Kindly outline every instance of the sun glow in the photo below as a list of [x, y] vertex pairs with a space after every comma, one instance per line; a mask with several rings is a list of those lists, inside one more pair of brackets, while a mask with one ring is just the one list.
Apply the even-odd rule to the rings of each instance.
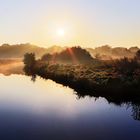
[[52, 21], [51, 20], [48, 24], [44, 24], [44, 27], [42, 24], [41, 28], [42, 26], [42, 41], [43, 39], [45, 43], [47, 38], [48, 42], [46, 45], [47, 46], [52, 46], [52, 44], [55, 44], [59, 46], [72, 46], [76, 44], [77, 43], [73, 43], [78, 41], [77, 40], [75, 41], [77, 31], [76, 33], [76, 29], [74, 24], [69, 21], [70, 22], [64, 21], [66, 22], [60, 22], [56, 20]]
[[57, 35], [60, 36], [64, 36], [65, 34], [65, 30], [61, 28], [57, 30]]

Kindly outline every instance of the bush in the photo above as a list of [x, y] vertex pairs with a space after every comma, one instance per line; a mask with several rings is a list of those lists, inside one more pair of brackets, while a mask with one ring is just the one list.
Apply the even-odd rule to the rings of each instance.
[[139, 68], [139, 64], [136, 59], [129, 59], [125, 57], [125, 58], [118, 60], [115, 61], [114, 64], [116, 71], [122, 74], [127, 75], [132, 75], [135, 70]]

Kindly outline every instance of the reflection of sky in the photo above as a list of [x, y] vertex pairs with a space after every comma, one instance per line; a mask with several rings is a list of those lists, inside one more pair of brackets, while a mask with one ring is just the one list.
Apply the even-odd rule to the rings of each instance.
[[[20, 76], [15, 76], [13, 75], [9, 77], [3, 76], [1, 76], [0, 84], [1, 86], [0, 90], [1, 92], [0, 97], [0, 101], [1, 103], [10, 105], [10, 107], [17, 108], [21, 107], [37, 113], [43, 113], [49, 111], [53, 112], [62, 113], [65, 115], [70, 115], [70, 116], [81, 112], [81, 113], [85, 111], [91, 111], [90, 107], [94, 102], [94, 105], [92, 109], [92, 111], [96, 111], [100, 106], [103, 99], [100, 100], [102, 101], [96, 101], [96, 104], [94, 100], [87, 97], [84, 99], [80, 99], [75, 95], [73, 90], [54, 83], [53, 81], [49, 80], [45, 81], [38, 78], [37, 79], [35, 83], [31, 82], [30, 77]], [[104, 106], [106, 109], [107, 104], [106, 100], [105, 102], [104, 100]], [[6, 85], [7, 86], [9, 87], [7, 89]], [[79, 110], [78, 112], [76, 111]]]
[[39, 78], [38, 77], [35, 83], [30, 81], [30, 77], [20, 76], [13, 75], [8, 77], [0, 75], [0, 124], [0, 136], [4, 134], [6, 138], [14, 138], [14, 136], [20, 138], [23, 134], [26, 140], [30, 135], [30, 139], [36, 139], [40, 140], [40, 136], [45, 139], [47, 138], [51, 139], [64, 140], [69, 138], [74, 139], [86, 140], [95, 139], [109, 139], [113, 140], [124, 139], [130, 140], [139, 138], [140, 134], [139, 133], [140, 127], [139, 122], [133, 120], [130, 110], [126, 110], [124, 106], [120, 107], [112, 104], [108, 104], [106, 100], [100, 97], [96, 102], [94, 98], [87, 97], [82, 99], [76, 99], [76, 95], [73, 94], [73, 90], [62, 86], [50, 80], [46, 81]]

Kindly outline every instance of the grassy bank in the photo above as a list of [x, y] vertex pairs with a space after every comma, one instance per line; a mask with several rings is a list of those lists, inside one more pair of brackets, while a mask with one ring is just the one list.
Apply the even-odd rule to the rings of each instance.
[[116, 97], [117, 98], [121, 98], [122, 96], [126, 98], [131, 99], [131, 97], [136, 97], [140, 96], [139, 92], [140, 90], [140, 86], [139, 88], [140, 82], [139, 75], [131, 75], [129, 76], [120, 74], [114, 70], [116, 69], [114, 68], [97, 67], [95, 66], [77, 65], [73, 66], [69, 65], [51, 64], [47, 64], [44, 62], [36, 62], [32, 75], [37, 75], [42, 77], [43, 78], [47, 79], [51, 79], [57, 82], [66, 86], [68, 86], [76, 90], [79, 97], [80, 96], [87, 96], [85, 95], [100, 97], [98, 96], [109, 97], [109, 99], [112, 95]]
[[127, 101], [134, 100], [136, 101], [140, 99], [140, 64], [139, 59], [135, 58], [131, 59], [125, 58], [118, 60], [103, 61], [94, 59], [90, 62], [92, 63], [83, 63], [76, 64], [71, 61], [72, 62], [70, 65], [70, 60], [67, 64], [62, 61], [57, 62], [53, 63], [53, 61], [41, 60], [43, 59], [36, 60], [34, 54], [26, 54], [24, 59], [24, 63], [25, 65], [24, 70], [27, 75], [32, 75], [34, 80], [36, 75], [37, 75], [45, 79], [51, 79], [59, 83], [74, 89], [79, 97], [83, 97], [87, 95], [90, 96], [98, 97], [100, 96], [105, 97], [109, 100], [112, 101], [114, 100], [119, 102], [124, 100]]

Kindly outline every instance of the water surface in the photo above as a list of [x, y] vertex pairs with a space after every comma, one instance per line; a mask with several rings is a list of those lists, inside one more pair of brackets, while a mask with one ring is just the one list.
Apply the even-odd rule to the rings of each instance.
[[16, 75], [6, 76], [0, 75], [0, 139], [5, 140], [45, 140], [97, 140], [103, 140], [107, 139], [112, 140], [139, 140], [140, 136], [140, 124], [139, 119], [140, 113], [140, 109], [139, 105], [130, 104], [123, 104], [120, 106], [110, 103], [104, 98], [85, 97], [79, 99], [74, 90], [56, 83], [50, 80], [44, 80], [38, 77], [37, 76], [36, 82], [32, 82], [30, 77], [22, 75]]

